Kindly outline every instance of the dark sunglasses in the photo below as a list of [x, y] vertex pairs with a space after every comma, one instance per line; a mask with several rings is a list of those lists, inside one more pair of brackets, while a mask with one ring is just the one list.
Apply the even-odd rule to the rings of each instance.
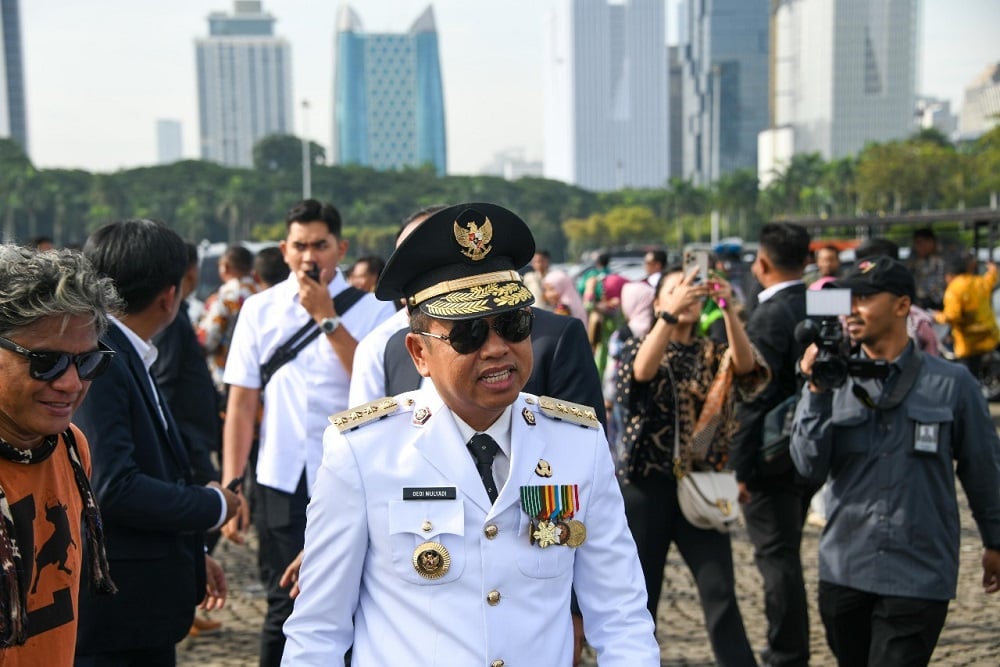
[[522, 309], [504, 313], [495, 317], [492, 324], [485, 318], [455, 321], [451, 330], [447, 335], [437, 334], [424, 331], [413, 332], [432, 337], [449, 343], [456, 352], [463, 355], [472, 353], [481, 348], [488, 338], [490, 329], [495, 330], [500, 337], [509, 342], [520, 342], [528, 338], [531, 334], [534, 316], [532, 311]]
[[54, 381], [63, 375], [73, 363], [76, 367], [80, 380], [87, 381], [95, 379], [105, 372], [116, 353], [104, 344], [99, 342], [99, 350], [75, 354], [53, 351], [33, 351], [23, 347], [4, 337], [0, 337], [0, 347], [21, 355], [29, 360], [29, 373], [32, 378], [46, 382]]

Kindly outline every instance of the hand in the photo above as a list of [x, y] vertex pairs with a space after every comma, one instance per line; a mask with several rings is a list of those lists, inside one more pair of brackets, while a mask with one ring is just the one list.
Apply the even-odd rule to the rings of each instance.
[[304, 551], [300, 551], [293, 561], [287, 566], [279, 581], [279, 586], [283, 588], [291, 586], [288, 596], [292, 599], [296, 598], [300, 592], [299, 582], [299, 575], [302, 564]]
[[694, 284], [699, 269], [695, 267], [675, 286], [662, 296], [662, 310], [670, 313], [676, 316], [694, 304], [704, 299], [709, 293], [707, 284], [702, 283]]
[[215, 610], [223, 608], [228, 593], [226, 581], [224, 572], [220, 564], [213, 558], [206, 554], [205, 556], [206, 574], [206, 594], [199, 607], [204, 610], [209, 611]]
[[314, 320], [318, 322], [324, 318], [336, 316], [331, 299], [328, 292], [327, 285], [330, 278], [326, 269], [320, 270], [319, 281], [315, 280], [303, 269], [298, 272], [299, 286], [299, 296], [301, 304]]
[[216, 488], [220, 490], [224, 497], [226, 508], [225, 520], [228, 521], [234, 517], [242, 504], [241, 496], [229, 489], [221, 486], [220, 482], [212, 481], [205, 486]]
[[728, 314], [733, 304], [733, 292], [731, 284], [723, 278], [718, 276], [712, 276], [707, 280], [710, 291], [709, 295], [722, 310], [724, 314]]
[[982, 557], [983, 573], [983, 586], [985, 593], [990, 594], [1000, 591], [1000, 550], [986, 548]]
[[752, 499], [752, 495], [749, 491], [745, 483], [746, 482], [738, 482], [738, 500], [741, 505], [745, 505], [749, 503]]
[[237, 544], [245, 544], [245, 536], [250, 524], [249, 507], [248, 503], [242, 502], [238, 505], [238, 510], [233, 517], [222, 526], [221, 531], [224, 537]]

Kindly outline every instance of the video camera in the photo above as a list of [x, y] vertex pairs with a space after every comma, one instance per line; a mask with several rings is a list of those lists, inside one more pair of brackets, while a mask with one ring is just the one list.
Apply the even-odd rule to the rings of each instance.
[[812, 382], [822, 390], [837, 389], [845, 384], [848, 376], [883, 379], [887, 378], [890, 366], [887, 360], [873, 360], [850, 357], [850, 345], [839, 318], [843, 315], [849, 315], [851, 308], [851, 294], [849, 289], [826, 289], [806, 292], [806, 310], [808, 318], [797, 325], [794, 333], [797, 341], [805, 346], [815, 343], [819, 351], [812, 367]]

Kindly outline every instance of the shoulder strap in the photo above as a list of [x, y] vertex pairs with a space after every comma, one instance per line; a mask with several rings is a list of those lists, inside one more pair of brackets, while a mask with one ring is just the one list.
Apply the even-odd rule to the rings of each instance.
[[[276, 349], [271, 358], [261, 366], [260, 371], [262, 392], [276, 371], [297, 356], [299, 352], [319, 336], [320, 331], [316, 323], [311, 318], [284, 343]], [[348, 286], [333, 298], [334, 311], [341, 317], [364, 296], [365, 292], [352, 286]]]

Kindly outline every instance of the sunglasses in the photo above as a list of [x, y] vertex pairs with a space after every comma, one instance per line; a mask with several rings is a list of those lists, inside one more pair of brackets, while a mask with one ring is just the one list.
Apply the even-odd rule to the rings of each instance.
[[116, 353], [104, 344], [99, 342], [100, 350], [75, 354], [53, 351], [33, 351], [23, 347], [4, 337], [0, 337], [0, 348], [6, 349], [29, 359], [29, 373], [32, 378], [46, 382], [54, 381], [66, 373], [72, 363], [76, 368], [81, 381], [90, 381], [103, 374]]
[[425, 331], [417, 331], [413, 332], [447, 342], [459, 354], [469, 354], [481, 348], [488, 338], [490, 329], [494, 330], [500, 337], [509, 342], [520, 342], [528, 338], [531, 333], [534, 316], [532, 311], [522, 309], [504, 313], [495, 317], [491, 325], [487, 319], [483, 318], [456, 321], [448, 335], [437, 334]]

